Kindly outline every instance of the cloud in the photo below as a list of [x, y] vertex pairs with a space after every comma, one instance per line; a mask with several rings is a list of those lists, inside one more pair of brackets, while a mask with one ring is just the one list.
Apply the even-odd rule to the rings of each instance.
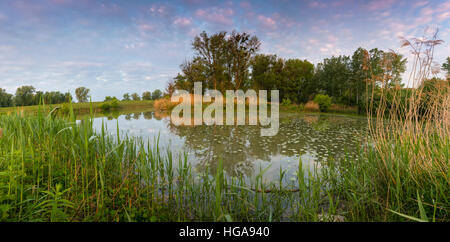
[[230, 8], [225, 8], [211, 7], [213, 8], [203, 9], [198, 9], [195, 13], [195, 15], [199, 18], [208, 22], [218, 24], [225, 25], [229, 25], [233, 24], [232, 15], [233, 17], [234, 11]]
[[322, 8], [326, 7], [326, 4], [322, 2], [318, 1], [313, 1], [311, 2], [310, 2], [308, 6], [312, 8]]
[[424, 6], [428, 4], [430, 2], [426, 1], [420, 1], [413, 4], [414, 9], [415, 8]]
[[373, 11], [382, 10], [389, 8], [394, 4], [395, 0], [372, 0], [372, 1], [368, 3], [366, 7], [369, 11]]
[[264, 15], [259, 15], [257, 19], [264, 28], [268, 28], [273, 30], [277, 28], [277, 24], [275, 20], [269, 17], [263, 16]]
[[177, 18], [176, 16], [173, 22], [173, 24], [178, 26], [185, 27], [190, 26], [192, 24], [192, 20], [189, 18], [177, 16]]

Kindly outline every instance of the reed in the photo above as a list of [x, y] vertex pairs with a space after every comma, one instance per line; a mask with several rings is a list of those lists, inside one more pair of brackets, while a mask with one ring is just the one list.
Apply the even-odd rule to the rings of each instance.
[[[187, 156], [159, 146], [158, 137], [146, 140], [139, 138], [111, 134], [105, 124], [100, 130], [95, 130], [92, 125], [93, 107], [89, 117], [77, 122], [72, 107], [67, 118], [52, 115], [43, 107], [36, 115], [26, 114], [13, 114], [0, 116], [0, 125], [3, 129], [3, 136], [0, 140], [0, 220], [5, 221], [316, 221], [323, 210], [327, 211], [329, 198], [322, 180], [311, 175], [307, 180], [299, 175], [304, 184], [300, 190], [292, 192], [290, 187], [279, 186], [286, 178], [282, 174], [279, 184], [266, 184], [263, 179], [264, 170], [254, 179], [228, 176], [220, 165], [215, 171], [209, 170], [205, 173], [196, 173], [187, 161]], [[306, 203], [305, 198], [313, 202]], [[334, 210], [328, 213], [338, 213]]]
[[[403, 45], [412, 48], [414, 55], [414, 67], [407, 86], [411, 87], [405, 95], [406, 90], [386, 85], [390, 78], [388, 75], [380, 76], [372, 76], [372, 97], [369, 101], [368, 114], [370, 137], [368, 145], [362, 152], [363, 162], [354, 163], [351, 159], [342, 161], [339, 168], [342, 173], [340, 181], [335, 181], [343, 185], [344, 197], [352, 218], [360, 220], [395, 221], [449, 221], [450, 204], [448, 199], [450, 181], [449, 177], [450, 145], [448, 110], [450, 110], [450, 85], [437, 85], [432, 95], [424, 93], [423, 84], [432, 73], [433, 48], [441, 42], [435, 33], [431, 38], [417, 38], [410, 41], [403, 39]], [[374, 92], [380, 92], [380, 98], [378, 106], [374, 107]], [[389, 71], [390, 65], [389, 60], [385, 59], [384, 66]], [[380, 81], [381, 85], [373, 85], [375, 81]]]

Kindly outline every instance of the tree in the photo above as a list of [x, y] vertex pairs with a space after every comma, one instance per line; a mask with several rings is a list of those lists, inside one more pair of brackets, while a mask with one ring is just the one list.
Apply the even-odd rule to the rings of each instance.
[[15, 104], [18, 106], [24, 106], [33, 105], [35, 88], [32, 86], [23, 86], [18, 88], [17, 89], [15, 95]]
[[317, 94], [314, 98], [314, 102], [318, 104], [321, 112], [327, 112], [332, 103], [331, 97], [327, 96], [329, 95]]
[[169, 95], [167, 96], [171, 97], [176, 88], [176, 85], [174, 79], [171, 79], [167, 84], [165, 91], [165, 95]]
[[446, 61], [447, 62], [442, 65], [442, 69], [446, 72], [447, 78], [448, 79], [450, 79], [450, 57], [447, 57]]
[[64, 95], [64, 102], [68, 103], [72, 102], [73, 98], [70, 92], [66, 92]]
[[231, 56], [229, 66], [231, 66], [230, 70], [232, 74], [231, 78], [232, 78], [231, 82], [235, 90], [242, 88], [244, 89], [248, 88], [249, 66], [250, 68], [251, 59], [259, 49], [261, 44], [256, 36], [252, 36], [246, 33], [238, 33], [233, 31], [227, 41], [228, 51], [227, 51]]
[[284, 61], [275, 55], [271, 55], [259, 54], [252, 59], [251, 68], [252, 71], [251, 74], [252, 87], [257, 90], [264, 90], [277, 89], [281, 82], [281, 72], [284, 66]]
[[384, 73], [383, 73], [386, 77], [387, 81], [388, 82], [384, 84], [389, 87], [402, 86], [401, 81], [401, 74], [405, 72], [406, 70], [406, 65], [407, 61], [406, 58], [403, 58], [403, 55], [397, 53], [391, 52], [385, 52], [383, 57]]
[[341, 98], [350, 87], [350, 82], [349, 82], [351, 73], [350, 64], [350, 58], [347, 56], [337, 56], [339, 57], [331, 56], [333, 57], [324, 59], [323, 63], [319, 63], [316, 68], [315, 78], [316, 83], [317, 93], [321, 93], [326, 94], [336, 99], [340, 99], [336, 102], [342, 102]]
[[110, 97], [112, 96], [106, 96], [104, 102], [117, 101], [119, 100], [114, 96]]
[[138, 94], [136, 93], [134, 93], [131, 95], [132, 99], [132, 100], [137, 101], [141, 100]]
[[8, 107], [13, 106], [13, 95], [8, 93], [7, 93], [5, 89], [0, 88], [0, 107]]
[[88, 102], [89, 95], [90, 89], [83, 87], [78, 87], [75, 91], [75, 93], [79, 103], [86, 102]]
[[33, 98], [33, 105], [38, 105], [42, 103], [43, 101], [44, 103], [44, 92], [40, 91], [36, 91], [36, 92]]
[[308, 101], [310, 95], [309, 84], [314, 74], [314, 65], [306, 60], [303, 61], [299, 59], [289, 59], [285, 61], [284, 66], [282, 73], [283, 80], [280, 86], [279, 85], [282, 98], [287, 98], [292, 101], [297, 103], [300, 102], [304, 102]]
[[152, 99], [155, 100], [156, 100], [162, 97], [162, 92], [158, 89], [156, 89], [152, 94]]
[[131, 99], [129, 93], [125, 93], [123, 96], [123, 99], [121, 100], [126, 101], [130, 101]]
[[151, 92], [147, 91], [146, 91], [144, 92], [143, 92], [142, 96], [142, 100], [152, 100]]
[[229, 35], [225, 32], [220, 32], [209, 36], [206, 32], [202, 32], [200, 35], [195, 37], [192, 45], [194, 52], [194, 56], [192, 60], [186, 62], [181, 65], [182, 73], [177, 76], [174, 80], [174, 87], [180, 89], [192, 91], [193, 82], [202, 82], [204, 89], [215, 89], [223, 92], [230, 89], [245, 89], [249, 87], [250, 79], [249, 69], [252, 57], [259, 49], [260, 43], [257, 38], [246, 33], [238, 33], [234, 31]]

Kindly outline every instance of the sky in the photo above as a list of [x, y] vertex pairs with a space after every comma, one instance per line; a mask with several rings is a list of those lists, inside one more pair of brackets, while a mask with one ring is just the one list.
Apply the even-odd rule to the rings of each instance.
[[450, 1], [424, 0], [379, 0], [375, 1], [359, 0], [316, 0], [294, 1], [287, 0], [227, 1], [202, 0], [158, 1], [130, 0], [126, 1], [62, 0], [0, 0], [0, 87], [13, 94], [18, 86], [33, 85], [37, 90], [48, 91], [74, 92], [77, 87], [84, 86], [90, 89], [93, 101], [101, 101], [106, 96], [116, 96], [121, 98], [124, 93], [142, 92], [165, 88], [167, 81], [181, 71], [179, 65], [194, 55], [191, 44], [195, 36], [204, 31], [211, 34], [221, 31], [247, 32], [258, 37], [262, 44], [259, 53], [276, 54], [280, 57], [306, 59], [315, 64], [333, 55], [351, 55], [359, 47], [387, 50], [392, 49], [410, 58], [409, 49], [400, 47], [400, 37], [410, 38], [423, 36], [425, 28], [439, 28], [439, 38], [445, 41], [435, 50], [435, 61], [441, 65], [450, 54]]

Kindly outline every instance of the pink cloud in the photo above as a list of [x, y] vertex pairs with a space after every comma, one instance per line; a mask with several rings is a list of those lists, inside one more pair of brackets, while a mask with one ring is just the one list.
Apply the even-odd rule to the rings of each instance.
[[249, 9], [251, 8], [251, 6], [250, 2], [246, 1], [244, 1], [240, 3], [240, 5], [242, 8]]
[[198, 9], [195, 13], [196, 16], [206, 21], [213, 23], [227, 25], [231, 25], [233, 22], [231, 18], [231, 17], [234, 13], [232, 9], [228, 8], [227, 9], [214, 7], [213, 8], [205, 9]]
[[437, 17], [439, 21], [443, 21], [450, 18], [450, 12], [445, 12], [443, 13], [438, 15]]
[[310, 1], [309, 7], [314, 8], [321, 8], [326, 7], [326, 4], [322, 2], [318, 1], [312, 1], [311, 3]]
[[375, 1], [371, 1], [367, 6], [367, 9], [371, 11], [381, 10], [389, 8], [394, 4], [395, 0], [373, 0]]
[[175, 25], [183, 27], [190, 26], [192, 24], [192, 20], [188, 18], [176, 16], [173, 22], [174, 26]]
[[168, 8], [164, 5], [156, 5], [154, 4], [149, 10], [150, 14], [153, 16], [165, 16], [169, 14], [169, 12]]
[[150, 24], [144, 23], [139, 25], [139, 29], [143, 31], [151, 31], [155, 30], [155, 26], [154, 26]]
[[263, 26], [263, 27], [272, 29], [276, 29], [277, 28], [276, 23], [277, 22], [273, 19], [272, 18], [261, 15], [258, 16], [258, 20]]
[[418, 1], [420, 2], [416, 2], [413, 6], [415, 8], [424, 6], [428, 4], [430, 2], [426, 1]]

